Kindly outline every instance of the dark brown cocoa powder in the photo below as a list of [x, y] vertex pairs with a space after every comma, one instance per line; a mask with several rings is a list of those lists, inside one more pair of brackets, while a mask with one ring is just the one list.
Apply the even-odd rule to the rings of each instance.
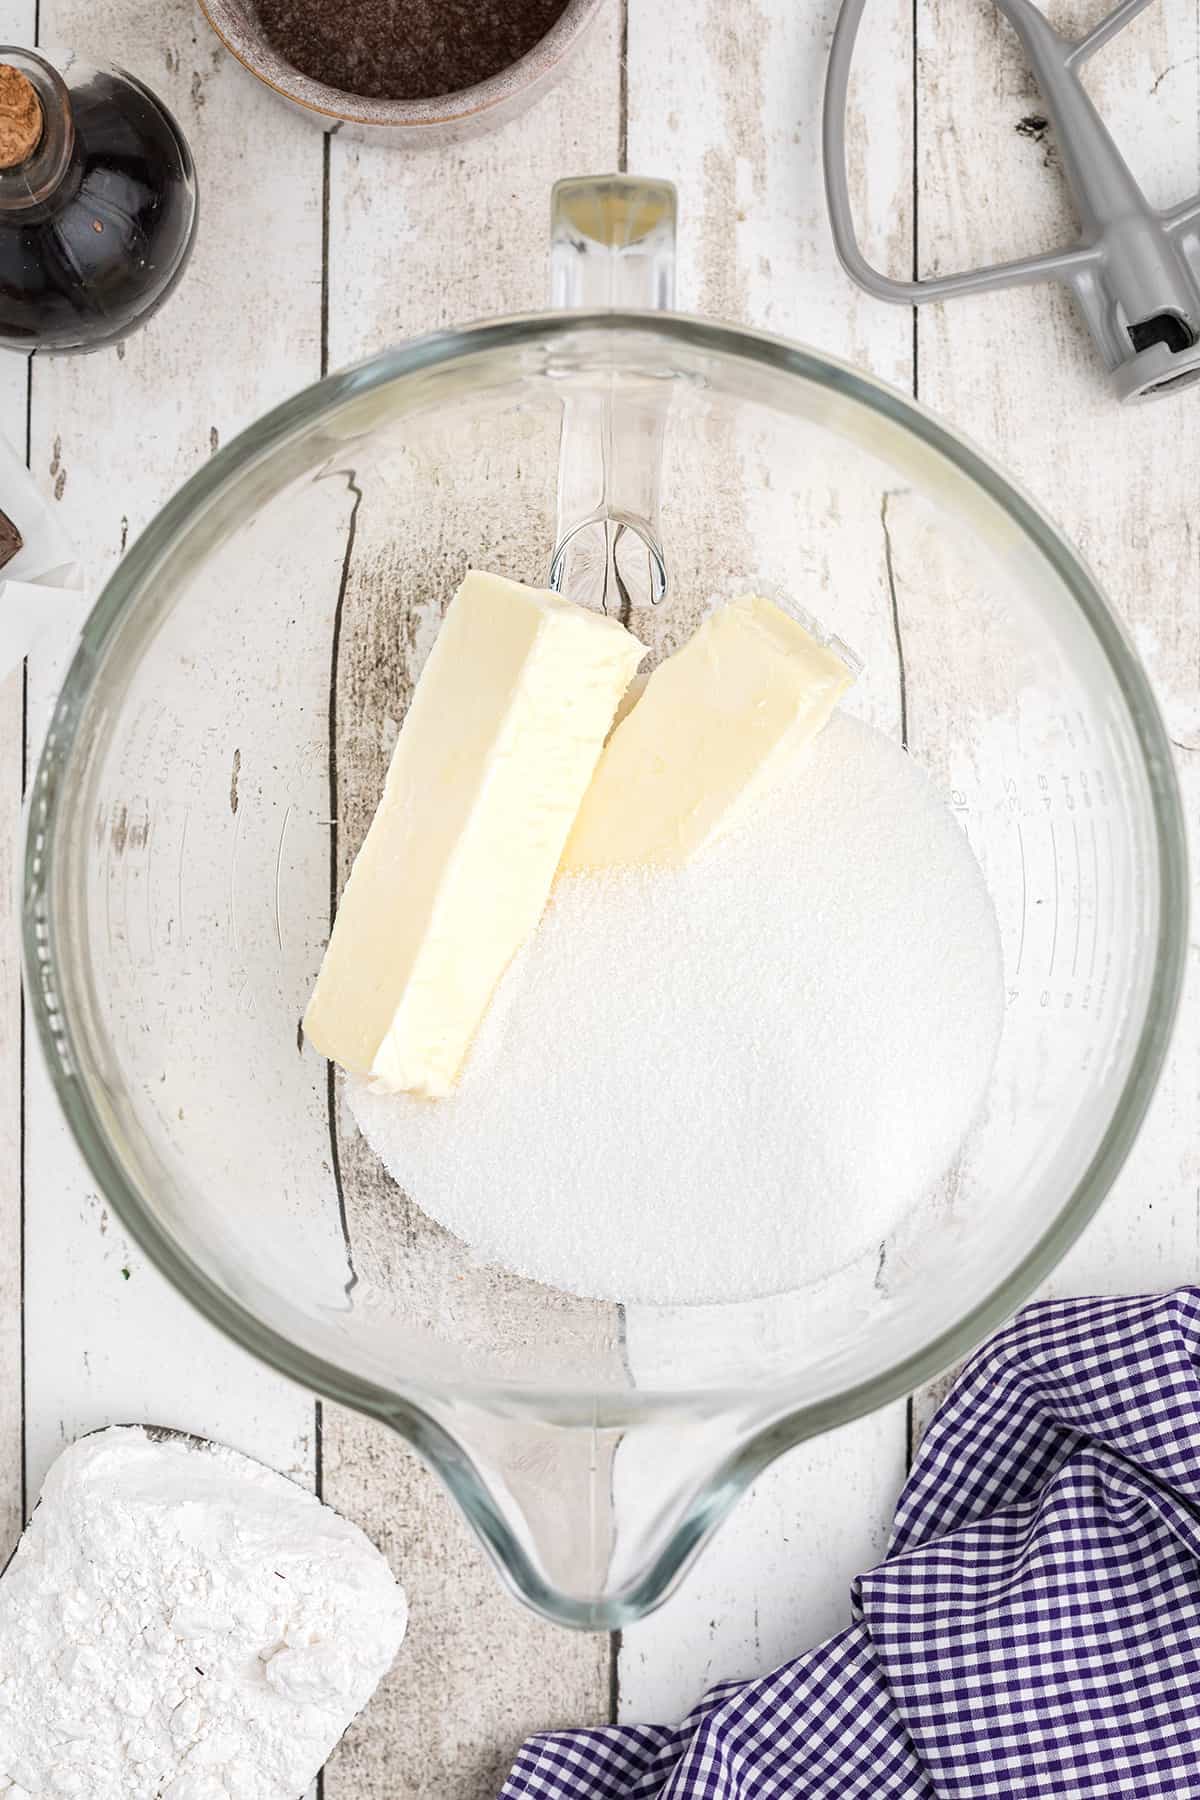
[[565, 9], [566, 0], [257, 0], [257, 12], [265, 35], [283, 58], [307, 76], [345, 92], [375, 98], [412, 99], [442, 96], [481, 81], [503, 70], [531, 50]]
[[23, 538], [15, 523], [0, 510], [0, 568], [15, 558], [23, 547]]

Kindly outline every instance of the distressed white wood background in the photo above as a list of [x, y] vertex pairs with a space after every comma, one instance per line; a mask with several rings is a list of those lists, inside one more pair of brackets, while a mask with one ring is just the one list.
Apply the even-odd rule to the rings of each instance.
[[[609, 0], [585, 54], [535, 112], [468, 146], [413, 156], [319, 136], [233, 65], [185, 0], [0, 0], [0, 41], [70, 45], [142, 75], [177, 111], [195, 151], [204, 198], [200, 243], [184, 286], [157, 320], [120, 350], [84, 360], [0, 361], [0, 428], [20, 446], [98, 581], [177, 484], [234, 430], [318, 374], [415, 330], [541, 304], [548, 191], [555, 176], [621, 167], [674, 179], [682, 191], [681, 306], [791, 334], [858, 361], [921, 398], [1002, 458], [1083, 548], [1138, 639], [1164, 706], [1193, 820], [1200, 808], [1200, 537], [1191, 518], [1200, 470], [1194, 394], [1126, 413], [1111, 405], [1071, 306], [1053, 289], [1009, 294], [911, 314], [867, 302], [837, 272], [825, 223], [818, 154], [819, 96], [834, 0]], [[672, 1717], [713, 1678], [762, 1670], [845, 1622], [848, 1579], [878, 1556], [912, 1442], [937, 1398], [931, 1391], [793, 1453], [762, 1478], [674, 1600], [616, 1641], [558, 1634], [510, 1603], [429, 1477], [380, 1429], [325, 1408], [227, 1345], [180, 1302], [123, 1238], [70, 1146], [35, 1058], [25, 1054], [15, 939], [0, 907], [0, 1559], [7, 1552], [54, 1453], [80, 1432], [109, 1421], [159, 1418], [230, 1441], [321, 1487], [392, 1555], [413, 1599], [413, 1629], [396, 1671], [325, 1772], [329, 1800], [484, 1800], [527, 1730], [572, 1721]], [[864, 31], [851, 122], [853, 184], [874, 254], [900, 273], [1007, 255], [1058, 239], [1068, 228], [1051, 141], [1011, 36], [985, 0], [876, 0]], [[1200, 1273], [1200, 998], [1193, 965], [1191, 997], [1152, 1116], [1111, 1201], [1051, 1283], [1058, 1293], [1163, 1287]], [[1092, 66], [1092, 86], [1153, 198], [1164, 204], [1200, 186], [1200, 26], [1194, 0], [1160, 0]], [[0, 688], [0, 837], [16, 834], [24, 767], [53, 673], [34, 666]], [[908, 681], [936, 680], [936, 646], [907, 643]], [[1081, 30], [1100, 9], [1081, 0], [1053, 0], [1055, 21]]]

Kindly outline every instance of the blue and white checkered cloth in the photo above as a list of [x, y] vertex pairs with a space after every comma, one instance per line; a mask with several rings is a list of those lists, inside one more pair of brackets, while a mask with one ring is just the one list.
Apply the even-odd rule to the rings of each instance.
[[762, 1679], [719, 1685], [679, 1727], [617, 1726], [544, 1734], [524, 1745], [501, 1800], [998, 1800], [1200, 1798], [1200, 1288], [1155, 1297], [1059, 1301], [1031, 1306], [970, 1361], [928, 1431], [901, 1497], [887, 1559], [855, 1584], [849, 1629]]

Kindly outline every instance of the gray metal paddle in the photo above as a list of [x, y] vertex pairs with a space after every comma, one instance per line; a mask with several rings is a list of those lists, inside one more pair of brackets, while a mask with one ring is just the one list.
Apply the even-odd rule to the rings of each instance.
[[1121, 401], [1146, 398], [1175, 390], [1200, 378], [1200, 194], [1165, 213], [1150, 206], [1081, 83], [1079, 70], [1090, 57], [1145, 8], [1150, 0], [1125, 0], [1081, 41], [1072, 44], [1059, 35], [1029, 0], [993, 0], [1020, 36], [1034, 71], [1055, 133], [1082, 233], [1076, 245], [1039, 255], [920, 281], [897, 280], [880, 273], [865, 258], [855, 237], [846, 162], [846, 106], [854, 44], [867, 0], [844, 0], [834, 35], [827, 74], [823, 128], [825, 187], [835, 246], [846, 273], [876, 298], [908, 305], [1047, 280], [1063, 281], [1072, 289]]

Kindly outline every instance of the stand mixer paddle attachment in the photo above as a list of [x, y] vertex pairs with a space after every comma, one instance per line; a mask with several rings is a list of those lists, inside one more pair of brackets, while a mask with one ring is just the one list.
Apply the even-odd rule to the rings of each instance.
[[1125, 0], [1077, 44], [1063, 39], [1029, 0], [994, 0], [999, 10], [1015, 29], [1034, 69], [1082, 230], [1078, 244], [1031, 257], [923, 280], [898, 280], [880, 273], [864, 258], [854, 231], [847, 170], [845, 125], [851, 62], [866, 0], [844, 0], [834, 35], [827, 75], [823, 128], [826, 195], [835, 246], [846, 273], [874, 297], [906, 306], [1055, 279], [1071, 288], [1121, 401], [1129, 401], [1169, 393], [1200, 378], [1200, 194], [1163, 213], [1149, 204], [1082, 84], [1082, 66], [1145, 8], [1149, 0]]

